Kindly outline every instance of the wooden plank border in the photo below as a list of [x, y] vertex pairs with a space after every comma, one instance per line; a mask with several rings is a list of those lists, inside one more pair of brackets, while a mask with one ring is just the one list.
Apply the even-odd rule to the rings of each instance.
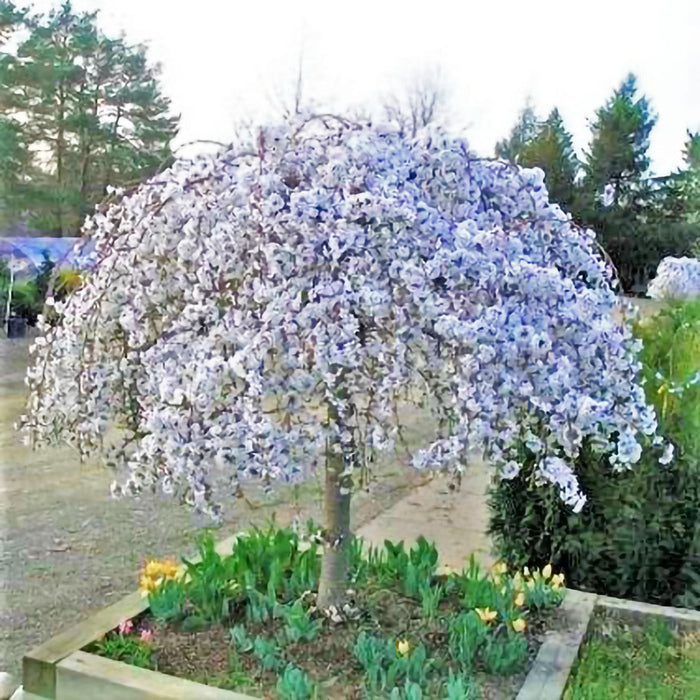
[[586, 636], [598, 596], [593, 594], [568, 589], [560, 609], [564, 611], [567, 619], [567, 629], [551, 632], [541, 646], [533, 664], [515, 700], [560, 700], [565, 690], [572, 667], [578, 657], [581, 646]]
[[102, 700], [193, 700], [260, 700], [252, 697], [183, 679], [119, 662], [78, 650], [57, 664], [56, 671], [56, 697], [60, 700], [64, 699], [91, 698]]
[[[25, 691], [52, 700], [56, 697], [56, 667], [61, 661], [107, 633], [119, 625], [123, 620], [131, 618], [145, 611], [148, 607], [147, 599], [142, 597], [139, 592], [135, 592], [94, 614], [87, 619], [62, 632], [28, 652], [22, 659], [22, 683]], [[216, 551], [223, 556], [231, 553], [235, 541], [243, 533], [237, 533], [216, 544]], [[191, 561], [197, 561], [200, 557], [195, 557]]]
[[659, 605], [600, 595], [597, 600], [597, 607], [606, 617], [613, 617], [634, 625], [643, 625], [646, 618], [651, 617], [665, 618], [675, 630], [694, 632], [700, 630], [700, 611], [690, 609]]

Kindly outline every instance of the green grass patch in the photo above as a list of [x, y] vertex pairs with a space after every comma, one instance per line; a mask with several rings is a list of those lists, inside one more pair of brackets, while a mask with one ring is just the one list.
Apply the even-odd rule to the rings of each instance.
[[700, 635], [675, 636], [664, 620], [654, 620], [646, 625], [643, 630], [633, 630], [617, 626], [598, 634], [594, 634], [585, 644], [581, 657], [577, 663], [564, 696], [565, 700], [602, 700], [606, 698], [647, 698], [657, 700], [700, 700]]

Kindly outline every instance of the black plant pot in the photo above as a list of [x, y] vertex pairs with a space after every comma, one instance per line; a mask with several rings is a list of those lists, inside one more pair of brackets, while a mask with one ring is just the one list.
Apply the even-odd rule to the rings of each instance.
[[27, 326], [27, 320], [23, 317], [12, 316], [8, 319], [7, 328], [7, 337], [11, 339], [16, 338], [23, 338], [26, 336]]

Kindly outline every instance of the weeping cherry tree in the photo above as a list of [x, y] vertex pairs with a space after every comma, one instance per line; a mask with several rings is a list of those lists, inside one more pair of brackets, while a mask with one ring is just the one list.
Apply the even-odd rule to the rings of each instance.
[[[428, 403], [439, 420], [432, 442], [414, 455], [414, 467], [460, 471], [475, 449], [489, 459], [497, 476], [506, 480], [518, 474], [525, 453], [536, 458], [535, 479], [578, 512], [586, 503], [573, 466], [584, 438], [608, 455], [612, 470], [631, 468], [657, 425], [637, 380], [637, 345], [626, 325], [613, 320], [618, 301], [592, 232], [578, 229], [558, 206], [549, 203], [542, 172], [475, 157], [463, 141], [429, 128], [410, 138], [398, 131], [330, 116], [298, 117], [280, 126], [262, 129], [256, 143], [177, 163], [134, 191], [120, 193], [88, 221], [84, 234], [95, 242], [99, 262], [93, 274], [64, 303], [52, 302], [58, 323], [41, 322], [28, 373], [28, 410], [20, 422], [27, 442], [37, 445], [65, 440], [86, 456], [99, 452], [116, 471], [114, 495], [159, 491], [179, 497], [199, 510], [221, 518], [223, 498], [249, 480], [296, 482], [325, 468], [324, 544], [318, 606], [340, 606], [345, 593], [353, 479], [375, 452], [392, 448], [399, 429], [396, 406], [407, 400]], [[104, 439], [108, 427], [119, 424], [117, 443]]]

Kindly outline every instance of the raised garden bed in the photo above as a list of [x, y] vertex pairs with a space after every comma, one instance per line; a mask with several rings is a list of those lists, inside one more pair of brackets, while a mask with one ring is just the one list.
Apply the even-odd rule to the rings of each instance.
[[[274, 581], [271, 589], [249, 579], [246, 586], [229, 588], [228, 600], [204, 595], [206, 585], [184, 602], [174, 592], [181, 577], [152, 565], [152, 575], [164, 579], [148, 600], [136, 592], [24, 656], [23, 698], [167, 698], [332, 698], [389, 697], [394, 698], [477, 697], [471, 688], [478, 685], [481, 698], [561, 699], [588, 630], [599, 616], [638, 624], [651, 616], [670, 618], [672, 627], [687, 631], [700, 628], [700, 613], [629, 602], [567, 590], [562, 606], [556, 607], [559, 585], [552, 587], [552, 573], [546, 570], [536, 577], [515, 577], [497, 568], [487, 575], [473, 565], [461, 573], [436, 569], [435, 550], [423, 541], [409, 553], [396, 545], [370, 553], [357, 547], [353, 559], [354, 592], [347, 609], [329, 619], [313, 609], [314, 594], [301, 589], [315, 576], [316, 547], [311, 543], [281, 555], [295, 566], [270, 576], [271, 561], [249, 547], [247, 553], [259, 562], [254, 575]], [[185, 580], [204, 582], [237, 568], [232, 558], [218, 559], [213, 553], [229, 554], [238, 538], [203, 548], [199, 563], [190, 562]], [[103, 654], [126, 658], [139, 666], [108, 658]], [[237, 564], [243, 570], [252, 564], [243, 557]]]
[[58, 637], [27, 655], [24, 666], [24, 688], [45, 698], [98, 694], [101, 682], [113, 698], [160, 697], [322, 697], [343, 698], [378, 697], [476, 697], [476, 686], [482, 698], [515, 698], [547, 632], [570, 628], [570, 607], [559, 607], [563, 594], [561, 579], [548, 569], [527, 577], [498, 568], [484, 573], [473, 561], [460, 573], [437, 568], [437, 550], [423, 539], [409, 552], [400, 544], [387, 543], [382, 550], [367, 549], [358, 541], [351, 558], [351, 593], [346, 608], [325, 615], [314, 608], [319, 559], [317, 545], [294, 538], [290, 532], [271, 529], [238, 537], [233, 556], [221, 558], [215, 552], [232, 551], [231, 541], [214, 548], [212, 541], [201, 543], [199, 562], [188, 562], [184, 578], [174, 567], [151, 562], [141, 583], [150, 590], [148, 610], [145, 598], [133, 596], [99, 614], [91, 623]]

